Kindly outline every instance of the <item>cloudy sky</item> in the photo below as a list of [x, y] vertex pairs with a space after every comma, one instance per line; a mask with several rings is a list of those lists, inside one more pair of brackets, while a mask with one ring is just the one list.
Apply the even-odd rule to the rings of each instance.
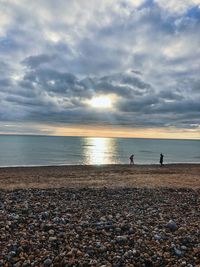
[[[200, 0], [86, 0], [0, 0], [0, 133], [67, 135], [162, 137], [181, 138], [200, 138]], [[96, 104], [99, 100], [104, 102], [101, 107]]]

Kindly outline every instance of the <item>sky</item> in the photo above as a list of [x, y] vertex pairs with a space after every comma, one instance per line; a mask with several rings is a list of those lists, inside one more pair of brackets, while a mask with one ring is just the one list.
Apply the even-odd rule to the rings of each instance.
[[[200, 139], [200, 0], [86, 0], [0, 0], [0, 134], [25, 134], [132, 137], [163, 138], [183, 138]], [[94, 103], [103, 102], [101, 107]]]

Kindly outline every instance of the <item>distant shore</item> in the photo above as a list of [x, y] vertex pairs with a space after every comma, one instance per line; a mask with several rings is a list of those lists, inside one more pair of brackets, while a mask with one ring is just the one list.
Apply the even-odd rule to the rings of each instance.
[[200, 188], [200, 164], [184, 164], [168, 164], [162, 167], [158, 165], [136, 165], [132, 166], [128, 165], [74, 165], [56, 166], [22, 167], [0, 167], [0, 189], [6, 189], [11, 190], [16, 189], [39, 188], [43, 189], [50, 188], [82, 188], [86, 187], [93, 188], [99, 188], [106, 187], [110, 188], [131, 187], [129, 188], [138, 187], [143, 187], [154, 188], [158, 187], [179, 188]]

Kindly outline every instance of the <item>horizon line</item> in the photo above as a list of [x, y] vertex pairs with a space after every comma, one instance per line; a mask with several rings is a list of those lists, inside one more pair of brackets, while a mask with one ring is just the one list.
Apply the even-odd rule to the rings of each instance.
[[20, 134], [14, 133], [15, 134], [9, 133], [0, 133], [0, 136], [25, 136], [42, 137], [67, 137], [92, 138], [114, 138], [119, 139], [117, 138], [130, 139], [143, 139], [156, 140], [154, 139], [161, 140], [187, 140], [196, 141], [200, 141], [200, 138], [182, 138], [160, 137], [140, 137], [122, 136], [96, 136], [78, 135], [54, 135], [48, 134], [50, 135], [44, 134], [27, 134], [29, 133], [22, 134], [18, 133]]

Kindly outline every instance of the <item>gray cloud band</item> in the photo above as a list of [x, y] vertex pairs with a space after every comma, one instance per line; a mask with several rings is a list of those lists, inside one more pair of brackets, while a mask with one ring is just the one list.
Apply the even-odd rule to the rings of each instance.
[[[200, 95], [199, 65], [200, 51], [199, 47], [200, 39], [200, 10], [195, 1], [168, 1], [167, 5], [162, 0], [152, 1], [136, 1], [137, 5], [130, 1], [102, 1], [98, 8], [93, 1], [78, 1], [77, 6], [71, 1], [61, 1], [55, 6], [52, 1], [33, 2], [29, 7], [25, 0], [19, 1], [1, 1], [0, 6], [3, 13], [0, 25], [0, 121], [44, 122], [52, 124], [57, 123], [76, 123], [111, 125], [125, 125], [133, 127], [167, 127], [172, 126], [190, 128], [198, 127], [200, 123], [200, 111], [199, 107]], [[101, 111], [93, 109], [87, 105], [85, 101], [99, 94], [115, 94], [117, 97], [114, 109], [109, 111]], [[55, 19], [55, 14], [59, 14], [59, 20]], [[32, 13], [33, 7], [36, 12]]]

